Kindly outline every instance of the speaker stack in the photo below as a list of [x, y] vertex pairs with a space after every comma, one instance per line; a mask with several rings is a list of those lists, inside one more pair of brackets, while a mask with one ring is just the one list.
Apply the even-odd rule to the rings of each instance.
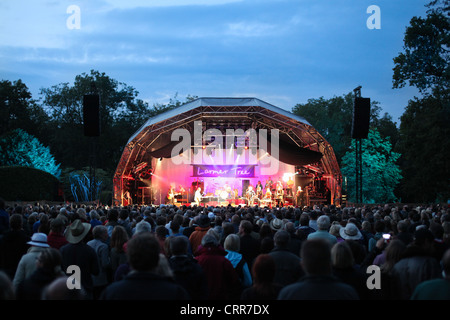
[[352, 127], [352, 139], [366, 139], [368, 135], [369, 128], [370, 114], [370, 98], [355, 97], [354, 104], [353, 116]]
[[100, 135], [100, 98], [98, 94], [92, 94], [88, 95], [83, 95], [83, 113], [84, 131], [84, 135], [90, 137], [95, 137]]

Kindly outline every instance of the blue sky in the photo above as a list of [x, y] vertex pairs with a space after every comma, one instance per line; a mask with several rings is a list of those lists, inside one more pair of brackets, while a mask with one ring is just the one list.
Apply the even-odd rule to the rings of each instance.
[[[229, 97], [252, 96], [290, 111], [298, 103], [304, 103], [311, 98], [339, 96], [351, 92], [357, 85], [362, 85], [362, 96], [378, 101], [384, 112], [389, 112], [397, 122], [409, 100], [419, 93], [413, 88], [392, 89], [393, 58], [402, 51], [404, 31], [413, 16], [425, 16], [427, 0], [189, 0], [0, 0], [0, 79], [14, 80], [22, 79], [29, 88], [35, 99], [39, 99], [39, 89], [65, 82], [72, 83], [76, 75], [95, 69], [135, 88], [140, 93], [138, 97], [150, 103], [165, 103], [177, 93], [181, 101], [188, 95]], [[380, 7], [381, 29], [368, 29], [366, 22], [372, 14], [366, 11], [371, 4]], [[69, 29], [66, 23], [73, 13], [66, 11], [73, 4], [80, 9], [80, 29]]]

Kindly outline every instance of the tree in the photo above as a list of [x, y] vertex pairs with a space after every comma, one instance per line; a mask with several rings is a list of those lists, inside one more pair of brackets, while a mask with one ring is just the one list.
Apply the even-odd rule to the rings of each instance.
[[[96, 148], [97, 158], [97, 166], [110, 170], [114, 169], [127, 140], [147, 118], [150, 111], [147, 103], [137, 98], [138, 92], [132, 87], [111, 78], [104, 73], [92, 70], [89, 74], [84, 73], [75, 77], [74, 84], [64, 83], [47, 88], [40, 89], [43, 96], [43, 104], [50, 115], [50, 121], [54, 130], [50, 144], [54, 146], [55, 154], [66, 167], [82, 168], [89, 165], [94, 143]], [[94, 87], [100, 96], [100, 119], [101, 135], [97, 138], [83, 136], [83, 96], [92, 92]]]
[[402, 154], [401, 165], [405, 178], [400, 186], [401, 198], [409, 202], [446, 202], [450, 197], [449, 183], [450, 179], [450, 125], [449, 99], [445, 100], [441, 97], [429, 96], [421, 99], [417, 98], [410, 101], [405, 111], [401, 117], [400, 134], [398, 149]]
[[[354, 97], [353, 93], [349, 93], [342, 96], [338, 96], [328, 99], [321, 97], [317, 99], [309, 99], [306, 104], [297, 104], [292, 110], [292, 112], [306, 119], [332, 146], [339, 164], [347, 151], [352, 139], [351, 134], [354, 104]], [[372, 127], [379, 127], [382, 132], [388, 132], [392, 134], [392, 130], [396, 127], [387, 113], [381, 121], [378, 118], [380, 110], [379, 103], [375, 101], [371, 101], [371, 106], [370, 123]], [[382, 128], [390, 126], [389, 131]]]
[[434, 92], [448, 91], [450, 76], [449, 62], [450, 58], [449, 52], [450, 44], [450, 20], [448, 16], [450, 11], [449, 0], [433, 0], [426, 6], [430, 8], [427, 12], [426, 18], [417, 17], [413, 17], [410, 22], [410, 26], [407, 27], [404, 38], [404, 52], [400, 53], [394, 60], [395, 64], [393, 78], [393, 84], [394, 88], [403, 88], [408, 81], [410, 86], [414, 86], [419, 89], [422, 94], [429, 93], [429, 89]]
[[[66, 83], [61, 83], [48, 88], [41, 88], [41, 94], [43, 98], [43, 107], [49, 113], [51, 129], [55, 130], [51, 133], [51, 139], [49, 143], [63, 166], [79, 169], [90, 165], [94, 147], [96, 150], [96, 166], [112, 174], [116, 167], [128, 139], [151, 117], [182, 104], [175, 97], [168, 105], [160, 104], [150, 107], [148, 103], [138, 98], [139, 92], [131, 86], [111, 78], [105, 74], [91, 69], [89, 74], [84, 73], [76, 76], [73, 85]], [[100, 121], [101, 133], [99, 137], [85, 137], [83, 133], [83, 96], [92, 92], [95, 89], [100, 96]]]
[[25, 84], [20, 79], [13, 82], [6, 80], [0, 81], [0, 136], [15, 129], [20, 128], [26, 130], [31, 134], [41, 138], [45, 135], [45, 123], [49, 120], [45, 112], [32, 98], [32, 96]]
[[413, 17], [405, 32], [404, 41], [404, 52], [399, 54], [394, 60], [393, 88], [403, 88], [407, 83], [419, 89], [423, 97], [410, 100], [401, 119], [399, 140], [398, 144], [399, 150], [403, 155], [400, 162], [404, 173], [404, 179], [400, 187], [400, 191], [403, 199], [410, 202], [422, 202], [447, 201], [450, 197], [449, 185], [450, 177], [449, 161], [450, 155], [449, 137], [450, 109], [450, 92], [449, 87], [450, 71], [449, 67], [450, 27], [449, 15], [450, 11], [449, 0], [433, 0], [428, 5], [427, 18]]
[[0, 140], [0, 166], [21, 166], [30, 167], [48, 172], [58, 178], [61, 172], [60, 165], [56, 163], [55, 159], [51, 153], [49, 148], [41, 144], [39, 140], [22, 129], [15, 129], [10, 133], [3, 136]]
[[[379, 132], [375, 129], [370, 129], [367, 139], [362, 139], [362, 179], [363, 183], [362, 194], [363, 203], [384, 203], [397, 201], [394, 191], [402, 177], [400, 168], [397, 164], [400, 154], [392, 151], [392, 146], [387, 138], [382, 138]], [[342, 175], [347, 179], [347, 191], [350, 202], [355, 202], [356, 198], [356, 169], [355, 141], [353, 139], [350, 150], [343, 156], [341, 169]]]

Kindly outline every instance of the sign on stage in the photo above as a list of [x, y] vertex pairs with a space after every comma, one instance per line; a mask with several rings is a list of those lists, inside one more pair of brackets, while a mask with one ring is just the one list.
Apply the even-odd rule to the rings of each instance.
[[255, 165], [193, 165], [193, 177], [226, 177], [245, 178], [249, 178], [254, 177], [255, 171]]

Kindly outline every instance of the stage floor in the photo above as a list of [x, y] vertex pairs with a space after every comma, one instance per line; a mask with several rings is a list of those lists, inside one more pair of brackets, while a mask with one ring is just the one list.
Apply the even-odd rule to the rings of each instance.
[[[264, 200], [257, 200], [253, 201], [250, 205], [247, 200], [248, 199], [243, 198], [231, 199], [220, 199], [214, 198], [214, 200], [206, 199], [208, 200], [204, 200], [198, 204], [203, 207], [208, 207], [210, 206], [215, 207], [228, 206], [230, 205], [234, 207], [239, 206], [253, 206], [257, 205], [261, 207], [270, 207], [277, 206], [278, 201], [274, 200], [270, 201]], [[185, 205], [192, 205], [190, 206], [198, 205], [196, 202], [183, 202], [185, 201], [177, 202], [173, 203], [178, 207]], [[284, 199], [283, 206], [292, 206], [295, 204], [289, 199]]]

